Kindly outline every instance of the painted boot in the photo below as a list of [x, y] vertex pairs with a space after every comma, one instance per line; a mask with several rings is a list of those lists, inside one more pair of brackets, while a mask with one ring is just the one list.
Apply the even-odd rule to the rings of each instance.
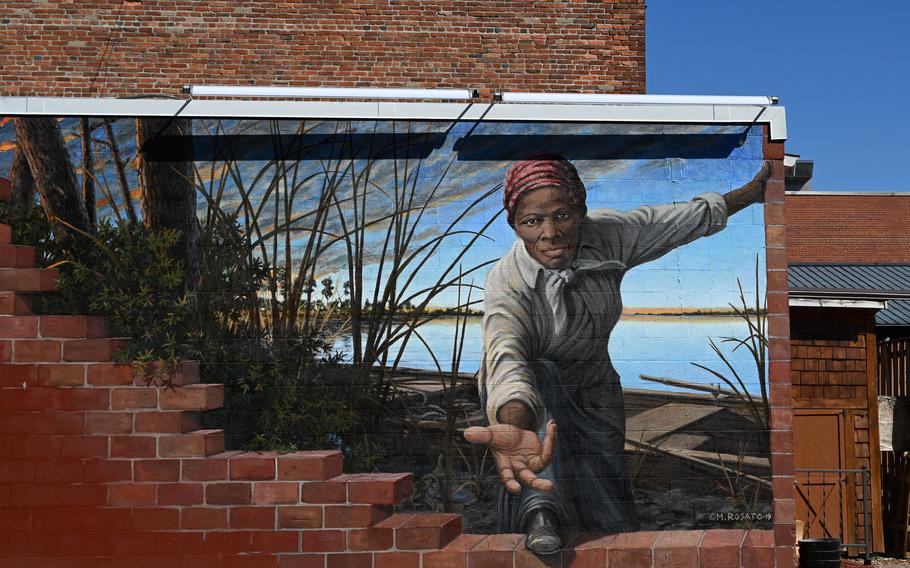
[[534, 553], [538, 555], [543, 555], [550, 554], [558, 550], [562, 547], [562, 541], [558, 532], [558, 527], [555, 516], [549, 511], [545, 509], [540, 509], [530, 513], [529, 518], [525, 526], [526, 538], [526, 548]]

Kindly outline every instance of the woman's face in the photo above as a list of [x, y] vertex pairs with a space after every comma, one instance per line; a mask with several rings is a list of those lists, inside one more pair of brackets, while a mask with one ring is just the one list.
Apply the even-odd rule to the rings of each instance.
[[520, 198], [513, 217], [515, 233], [523, 242], [528, 253], [537, 261], [548, 268], [556, 269], [565, 267], [573, 260], [578, 243], [583, 213], [573, 202], [570, 195], [563, 189], [548, 187], [533, 190]]

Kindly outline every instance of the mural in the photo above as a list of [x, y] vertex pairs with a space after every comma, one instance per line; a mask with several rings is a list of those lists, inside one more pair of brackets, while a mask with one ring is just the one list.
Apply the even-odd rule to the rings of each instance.
[[258, 449], [341, 448], [350, 471], [415, 471], [417, 491], [405, 507], [462, 512], [469, 532], [526, 532], [530, 550], [546, 555], [575, 532], [771, 526], [764, 286], [763, 162], [761, 129], [742, 125], [613, 124], [324, 121], [113, 120], [100, 119], [14, 119], [0, 124], [0, 173], [12, 179], [17, 198], [3, 213], [41, 253], [44, 263], [59, 265], [67, 273], [59, 297], [35, 309], [109, 314], [121, 333], [135, 339], [122, 356], [131, 361], [200, 359], [207, 380], [224, 382], [229, 392], [227, 410], [204, 418], [210, 425], [227, 428], [234, 447]]

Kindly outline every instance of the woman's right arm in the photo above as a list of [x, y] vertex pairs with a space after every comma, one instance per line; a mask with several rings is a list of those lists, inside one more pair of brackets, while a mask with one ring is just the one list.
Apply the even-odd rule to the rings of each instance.
[[[536, 474], [545, 468], [553, 456], [556, 432], [556, 426], [551, 420], [547, 425], [544, 442], [538, 438], [537, 424], [542, 408], [531, 370], [530, 359], [535, 351], [534, 346], [538, 341], [530, 298], [516, 271], [494, 269], [487, 280], [485, 291], [485, 310], [483, 330], [484, 352], [483, 370], [481, 374], [482, 385], [486, 393], [486, 410], [491, 426], [467, 428], [464, 435], [469, 442], [485, 445], [491, 449], [502, 481], [509, 492], [519, 494], [523, 485], [543, 492], [552, 490], [554, 482], [539, 478]], [[519, 280], [510, 281], [510, 276]]]
[[531, 369], [530, 361], [535, 345], [540, 339], [535, 337], [537, 327], [534, 323], [529, 295], [508, 281], [508, 272], [504, 271], [506, 277], [494, 271], [488, 279], [485, 290], [483, 329], [484, 358], [481, 376], [486, 394], [486, 414], [491, 424], [503, 423], [516, 425], [524, 429], [535, 430], [540, 413], [541, 403]]
[[524, 430], [535, 431], [535, 419], [534, 412], [523, 402], [516, 400], [510, 400], [501, 406], [497, 412], [497, 419], [499, 423], [512, 425]]

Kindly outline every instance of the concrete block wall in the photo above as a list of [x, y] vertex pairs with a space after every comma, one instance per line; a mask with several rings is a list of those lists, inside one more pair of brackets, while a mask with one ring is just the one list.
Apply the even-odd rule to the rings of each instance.
[[[124, 339], [107, 337], [105, 318], [74, 316], [33, 316], [29, 308], [30, 294], [53, 291], [57, 272], [34, 268], [34, 251], [10, 243], [11, 227], [0, 225], [0, 307], [0, 487], [0, 556], [5, 567], [94, 566], [186, 566], [317, 567], [586, 566], [736, 566], [749, 567], [793, 566], [793, 488], [788, 329], [785, 266], [776, 261], [786, 235], [778, 219], [783, 209], [782, 165], [777, 161], [766, 201], [772, 416], [772, 470], [775, 494], [774, 530], [669, 531], [579, 536], [557, 555], [539, 559], [524, 548], [523, 535], [464, 535], [459, 515], [395, 513], [393, 506], [411, 494], [411, 474], [343, 474], [340, 452], [300, 452], [288, 454], [225, 452], [221, 430], [199, 430], [199, 413], [223, 405], [222, 385], [199, 384], [198, 364], [186, 363], [176, 371], [174, 390], [147, 384], [127, 366], [110, 362]], [[8, 184], [0, 184], [0, 197], [8, 197]]]

